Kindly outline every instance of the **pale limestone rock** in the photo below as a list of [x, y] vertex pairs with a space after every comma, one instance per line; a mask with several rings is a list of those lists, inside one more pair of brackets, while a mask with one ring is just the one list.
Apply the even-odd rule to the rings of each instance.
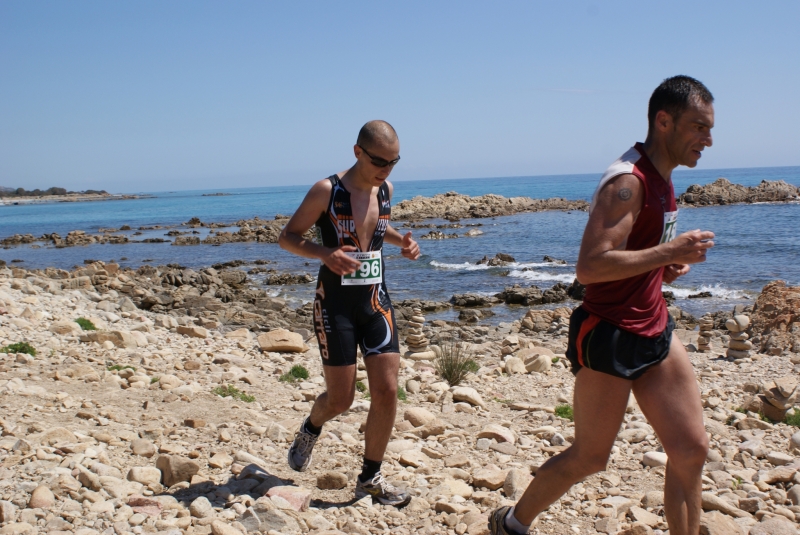
[[301, 335], [284, 329], [276, 329], [268, 332], [259, 334], [257, 338], [260, 349], [264, 352], [290, 352], [301, 353], [307, 351], [308, 347], [305, 344]]

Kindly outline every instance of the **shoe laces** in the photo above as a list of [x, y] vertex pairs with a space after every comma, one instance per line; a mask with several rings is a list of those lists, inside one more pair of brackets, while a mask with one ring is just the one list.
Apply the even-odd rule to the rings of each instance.
[[313, 448], [316, 442], [319, 437], [312, 434], [304, 430], [299, 433], [298, 440], [298, 445], [297, 450], [300, 454], [304, 456], [310, 452]]
[[399, 488], [398, 488], [385, 480], [379, 471], [372, 480], [371, 483], [374, 486], [380, 487], [382, 491], [386, 494], [394, 494], [399, 492]]

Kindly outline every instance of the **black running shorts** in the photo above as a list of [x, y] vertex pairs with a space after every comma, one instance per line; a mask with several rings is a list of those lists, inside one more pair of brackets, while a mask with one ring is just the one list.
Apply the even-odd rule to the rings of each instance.
[[384, 283], [360, 287], [356, 286], [342, 287], [336, 280], [320, 275], [314, 303], [314, 326], [318, 341], [323, 365], [328, 366], [344, 366], [357, 364], [357, 346], [359, 346], [364, 357], [387, 353], [399, 353], [399, 341], [393, 308]]
[[644, 337], [624, 330], [578, 307], [573, 312], [570, 319], [569, 340], [566, 355], [570, 361], [574, 375], [583, 367], [628, 380], [635, 380], [652, 366], [664, 360], [669, 353], [673, 330], [675, 326], [673, 319], [669, 316], [666, 328], [660, 335], [652, 338]]

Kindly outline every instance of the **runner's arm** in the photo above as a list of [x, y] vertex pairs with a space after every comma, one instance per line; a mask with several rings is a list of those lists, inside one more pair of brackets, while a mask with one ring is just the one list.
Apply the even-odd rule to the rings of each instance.
[[360, 266], [360, 262], [345, 255], [342, 251], [355, 251], [356, 248], [347, 246], [332, 249], [318, 244], [304, 238], [303, 236], [316, 222], [321, 214], [325, 213], [331, 192], [331, 185], [329, 179], [323, 179], [312, 186], [298, 209], [281, 232], [278, 241], [280, 247], [294, 254], [308, 258], [317, 258], [327, 265], [333, 272], [339, 275], [353, 272]]
[[625, 251], [628, 238], [644, 202], [645, 189], [637, 176], [626, 174], [614, 178], [601, 189], [583, 235], [576, 271], [578, 280], [583, 284], [589, 284], [619, 280], [635, 276], [671, 264], [692, 264], [704, 261], [706, 252], [713, 244], [710, 239], [714, 237], [713, 232], [696, 230], [681, 234], [672, 241], [639, 251]]
[[[418, 244], [412, 237], [412, 232], [410, 231], [405, 235], [401, 234], [388, 223], [384, 238], [387, 243], [397, 246], [401, 248], [401, 254], [405, 257], [414, 260], [418, 259], [420, 255], [420, 252]], [[389, 190], [390, 201], [393, 194], [393, 185], [387, 181], [387, 185]]]

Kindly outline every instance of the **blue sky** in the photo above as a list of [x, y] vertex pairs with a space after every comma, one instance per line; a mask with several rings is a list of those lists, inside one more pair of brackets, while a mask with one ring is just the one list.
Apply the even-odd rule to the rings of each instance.
[[713, 168], [800, 165], [800, 97], [800, 1], [758, 2], [530, 2], [210, 2], [177, 0], [166, 2], [0, 2], [0, 186], [102, 188], [116, 192], [307, 184], [350, 166], [356, 133], [365, 121], [379, 117], [392, 123], [400, 134], [402, 161], [391, 175], [394, 180], [598, 173], [646, 133], [646, 102], [655, 86], [666, 76], [686, 73], [703, 81], [716, 96], [715, 146], [705, 152], [700, 167]]

